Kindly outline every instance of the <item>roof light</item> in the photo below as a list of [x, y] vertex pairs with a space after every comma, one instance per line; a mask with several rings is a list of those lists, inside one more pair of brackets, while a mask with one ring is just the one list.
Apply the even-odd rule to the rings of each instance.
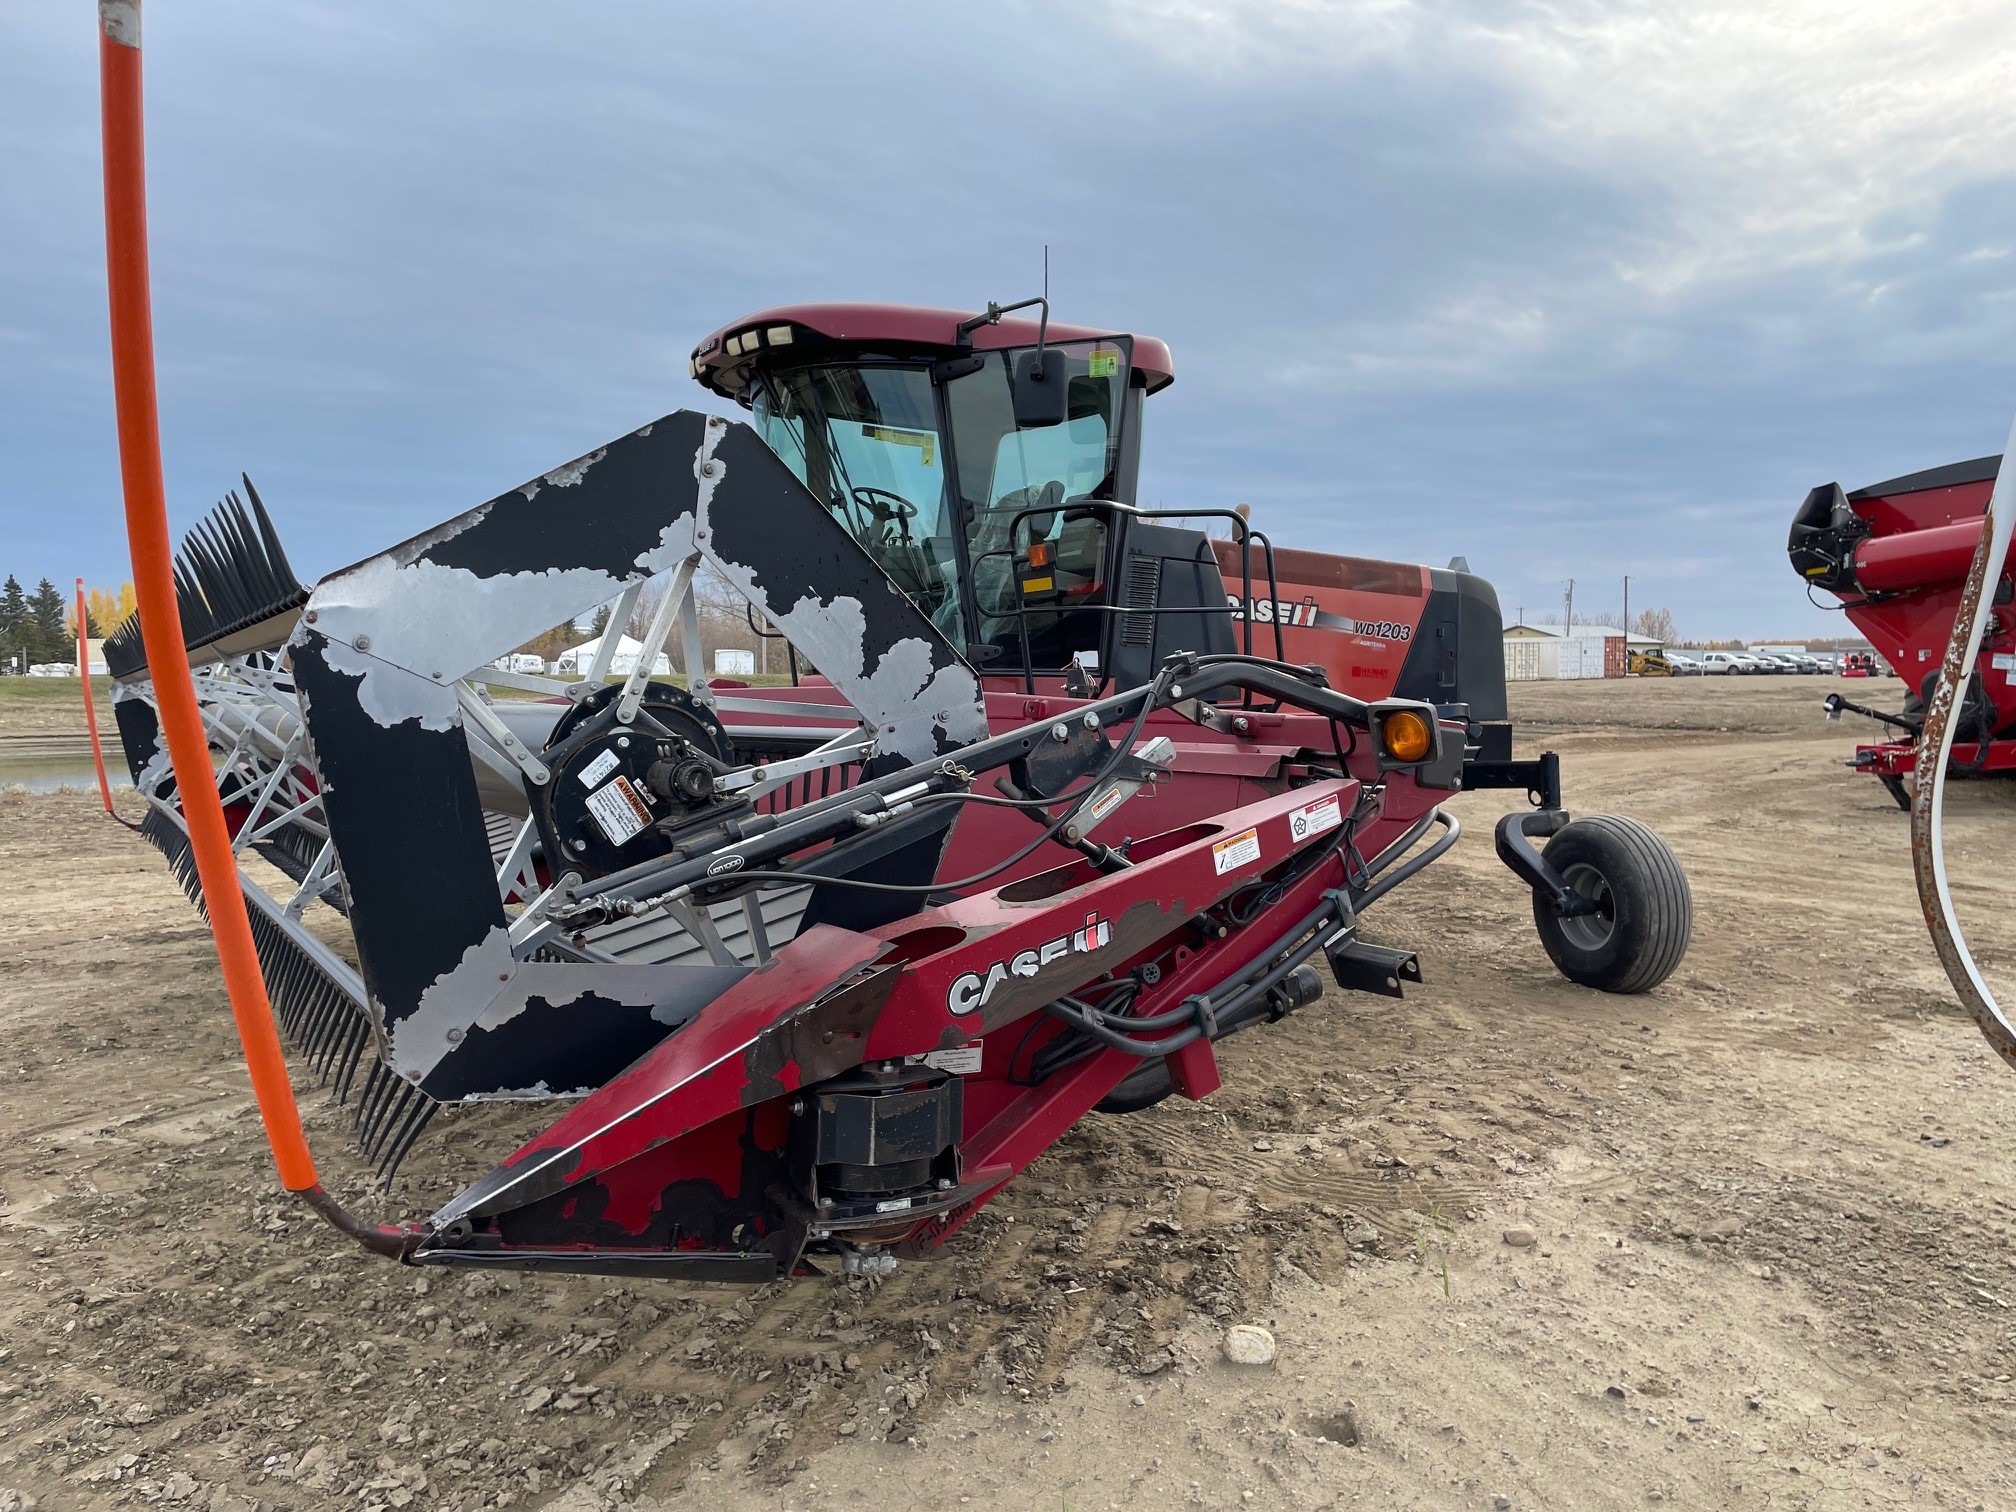
[[787, 325], [769, 328], [767, 332], [767, 341], [771, 346], [789, 345], [793, 339], [793, 329]]
[[743, 338], [738, 335], [728, 338], [726, 345], [726, 353], [731, 356], [738, 356], [742, 354], [743, 348]]

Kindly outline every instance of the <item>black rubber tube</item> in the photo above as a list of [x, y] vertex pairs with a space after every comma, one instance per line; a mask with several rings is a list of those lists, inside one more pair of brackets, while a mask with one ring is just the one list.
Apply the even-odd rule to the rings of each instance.
[[[1461, 824], [1455, 817], [1438, 807], [1398, 842], [1384, 853], [1373, 868], [1377, 880], [1353, 897], [1354, 908], [1362, 910], [1420, 871], [1448, 850], [1461, 835]], [[1414, 843], [1430, 824], [1442, 824], [1447, 832], [1420, 854], [1409, 858], [1391, 871], [1381, 874], [1386, 858], [1395, 855], [1405, 846]]]

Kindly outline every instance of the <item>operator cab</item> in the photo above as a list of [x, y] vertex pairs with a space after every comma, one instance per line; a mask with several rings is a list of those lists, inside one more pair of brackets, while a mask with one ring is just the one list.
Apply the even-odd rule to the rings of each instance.
[[1205, 535], [1129, 520], [1138, 480], [1143, 398], [1174, 381], [1168, 349], [1158, 340], [1049, 322], [1009, 316], [996, 305], [981, 313], [870, 304], [825, 304], [767, 309], [721, 329], [694, 349], [692, 377], [750, 410], [756, 429], [894, 581], [981, 672], [1058, 673], [1077, 663], [1113, 664], [1109, 640], [1128, 638], [1114, 589], [1132, 563], [1123, 548], [1178, 555], [1177, 583], [1158, 566], [1148, 608], [1215, 609], [1203, 625], [1191, 619], [1179, 637], [1192, 650], [1231, 650], [1223, 587]]

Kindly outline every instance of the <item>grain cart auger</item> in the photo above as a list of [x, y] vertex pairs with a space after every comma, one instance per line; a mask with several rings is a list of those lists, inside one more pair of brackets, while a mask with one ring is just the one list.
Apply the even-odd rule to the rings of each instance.
[[[1466, 785], [1525, 789], [1534, 806], [1500, 823], [1499, 852], [1531, 888], [1542, 942], [1566, 976], [1610, 991], [1646, 991], [1678, 965], [1690, 923], [1685, 878], [1657, 836], [1624, 818], [1568, 820], [1556, 758], [1512, 759], [1494, 594], [1471, 575], [1281, 549], [1226, 512], [1230, 541], [1133, 505], [1143, 398], [1171, 380], [1161, 343], [977, 314], [840, 306], [767, 313], [709, 340], [694, 373], [753, 409], [756, 425], [675, 412], [303, 591], [249, 488], [184, 549], [185, 615], [236, 838], [288, 874], [293, 892], [243, 876], [275, 1002], [296, 1049], [355, 1101], [365, 1148], [388, 1174], [441, 1103], [554, 1099], [574, 1106], [405, 1236], [405, 1259], [752, 1281], [831, 1265], [868, 1273], [935, 1252], [994, 1192], [1092, 1109], [1123, 1113], [1218, 1086], [1217, 1043], [1317, 1000], [1320, 961], [1343, 988], [1396, 996], [1420, 974], [1413, 953], [1359, 938], [1362, 911], [1441, 856], [1459, 832], [1443, 801]], [[697, 572], [726, 580], [790, 661], [792, 686], [750, 687], [701, 675]], [[115, 638], [119, 725], [155, 838], [189, 879], [135, 645]], [[549, 627], [613, 602], [610, 627], [641, 627], [620, 668], [613, 633], [572, 681], [510, 669], [509, 653]], [[327, 906], [348, 919], [355, 962], [324, 945], [303, 914]], [[683, 688], [651, 670], [675, 642], [687, 672]]]

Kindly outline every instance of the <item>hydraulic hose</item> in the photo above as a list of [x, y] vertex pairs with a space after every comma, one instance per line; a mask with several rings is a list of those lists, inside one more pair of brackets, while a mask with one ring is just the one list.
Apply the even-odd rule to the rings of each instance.
[[[1939, 958], [1955, 990], [1996, 1052], [2016, 1067], [2016, 1030], [1985, 982], [1959, 926], [1948, 885], [1943, 836], [1943, 808], [1950, 756], [1959, 724], [1960, 690], [1968, 684], [1990, 615], [1994, 585], [2001, 575], [2016, 524], [2016, 466], [2005, 462], [1992, 489], [1987, 515], [1962, 591], [1952, 633], [1926, 713], [1916, 759], [1911, 824], [1913, 870], [1921, 906]], [[2016, 456], [2015, 424], [2004, 457]], [[1985, 751], [1987, 731], [1980, 734]]]
[[[1460, 838], [1461, 825], [1454, 815], [1439, 807], [1423, 817], [1392, 846], [1375, 859], [1368, 871], [1376, 878], [1353, 897], [1354, 908], [1361, 911], [1419, 872], [1447, 851]], [[1433, 825], [1441, 825], [1445, 832], [1429, 847], [1389, 872], [1385, 870], [1391, 860], [1410, 847]]]

